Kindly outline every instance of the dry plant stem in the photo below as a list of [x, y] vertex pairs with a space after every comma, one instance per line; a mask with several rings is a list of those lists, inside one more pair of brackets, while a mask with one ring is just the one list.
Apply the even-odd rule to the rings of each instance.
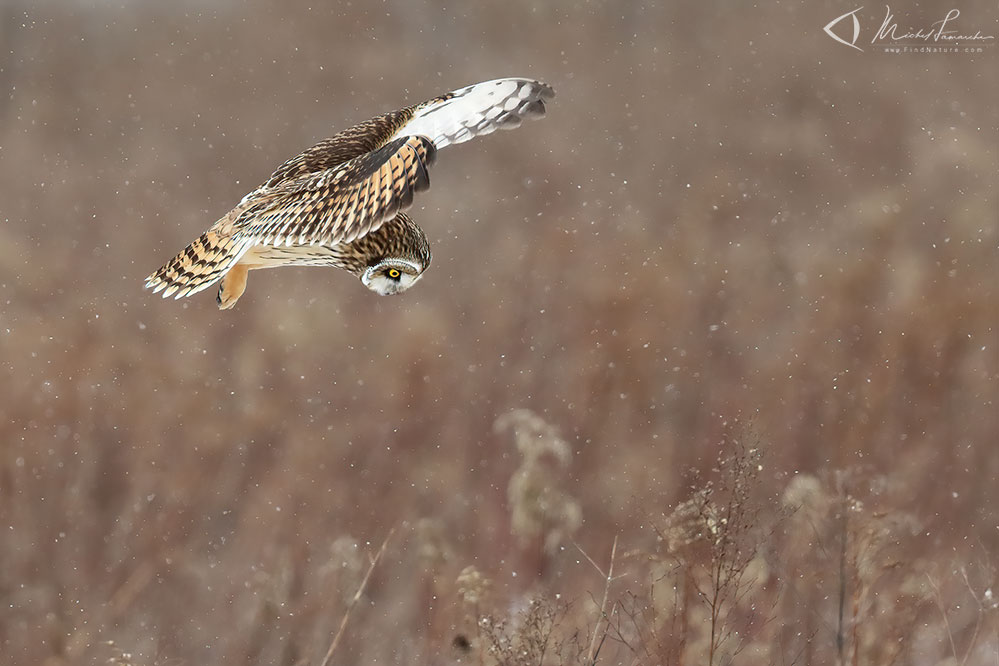
[[387, 535], [376, 554], [372, 559], [369, 567], [365, 575], [353, 597], [347, 607], [338, 629], [320, 666], [328, 666], [343, 635], [352, 610], [356, 605], [364, 591], [374, 569], [385, 550], [389, 541], [395, 532], [395, 526], [389, 530]]
[[928, 582], [934, 592], [935, 599], [939, 610], [941, 614], [950, 644], [952, 654], [955, 660], [958, 658], [956, 646], [954, 639], [953, 633], [939, 587], [934, 579], [928, 574], [926, 574]]
[[483, 616], [478, 612], [477, 608], [474, 616], [476, 629], [477, 643], [479, 647], [478, 656], [478, 666], [485, 666], [486, 655], [490, 652], [492, 648], [491, 637], [488, 633], [483, 631], [483, 623], [481, 620]]
[[[976, 643], [981, 628], [983, 611], [983, 603], [974, 590], [968, 578], [966, 569], [962, 567], [961, 574], [970, 594], [977, 604], [977, 613], [975, 625], [970, 639], [967, 644], [967, 648], [963, 656], [959, 655], [957, 650], [953, 632], [939, 586], [931, 576], [927, 573], [927, 579], [934, 592], [935, 600], [944, 622], [953, 657], [962, 666], [966, 665]], [[997, 662], [999, 662], [999, 651], [997, 651]]]
[[[853, 648], [852, 657], [852, 666], [859, 666], [859, 662], [860, 639], [859, 635], [860, 627], [860, 619], [861, 597], [864, 593], [866, 588], [861, 587], [862, 583], [859, 574], [852, 596], [852, 615], [851, 619], [852, 627]], [[852, 564], [853, 571], [858, 571], [858, 566], [857, 561], [858, 557], [855, 553]]]
[[839, 559], [839, 579], [838, 602], [838, 618], [836, 640], [838, 663], [843, 665], [844, 661], [843, 655], [845, 646], [844, 625], [844, 620], [847, 580], [846, 561], [847, 555], [847, 509], [845, 495], [840, 509], [841, 513], [840, 546]]
[[967, 570], [961, 566], [961, 574], [964, 582], [970, 594], [977, 604], [977, 610], [975, 626], [965, 654], [961, 662], [962, 666], [966, 664], [976, 643], [981, 627], [984, 610], [984, 605], [982, 601], [974, 590], [968, 578]]
[[[605, 587], [602, 601], [600, 607], [600, 614], [594, 628], [587, 654], [587, 663], [592, 664], [595, 662], [597, 646], [597, 638], [601, 619], [605, 620], [609, 625], [609, 621], [606, 617], [606, 605], [609, 594], [610, 585], [613, 579], [613, 574], [618, 538], [616, 535], [613, 542], [608, 572], [605, 574], [595, 562], [577, 544], [577, 548], [605, 580]], [[601, 639], [601, 647], [603, 642]]]

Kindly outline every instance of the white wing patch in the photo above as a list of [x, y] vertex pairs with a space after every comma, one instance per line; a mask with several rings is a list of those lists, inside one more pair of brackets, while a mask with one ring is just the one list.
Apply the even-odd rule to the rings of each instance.
[[474, 137], [488, 134], [498, 129], [512, 129], [518, 127], [524, 118], [541, 118], [545, 113], [545, 103], [556, 95], [551, 87], [541, 82], [518, 78], [506, 78], [475, 84], [455, 91], [441, 100], [432, 100], [416, 110], [415, 116], [392, 137], [421, 135], [430, 138], [438, 149], [469, 140]]

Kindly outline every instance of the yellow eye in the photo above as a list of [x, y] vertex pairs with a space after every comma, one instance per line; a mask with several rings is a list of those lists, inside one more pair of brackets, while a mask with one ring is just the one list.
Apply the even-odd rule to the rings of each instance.
[[399, 278], [401, 274], [399, 270], [394, 268], [393, 268], [389, 270], [387, 274], [390, 278], [395, 279]]

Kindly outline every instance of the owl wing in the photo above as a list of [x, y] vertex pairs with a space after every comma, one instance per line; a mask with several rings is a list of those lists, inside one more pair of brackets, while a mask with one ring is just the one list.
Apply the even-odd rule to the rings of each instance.
[[551, 86], [530, 79], [510, 78], [475, 84], [409, 107], [381, 115], [340, 132], [284, 163], [263, 186], [246, 197], [242, 203], [254, 198], [259, 200], [241, 215], [240, 235], [264, 244], [289, 245], [348, 243], [378, 228], [383, 222], [411, 205], [415, 193], [429, 188], [428, 168], [434, 163], [437, 149], [501, 129], [511, 129], [520, 125], [523, 118], [538, 118], [545, 114], [545, 102], [555, 97]]
[[545, 103], [556, 95], [551, 87], [541, 82], [520, 78], [506, 78], [471, 85], [439, 96], [425, 102], [382, 114], [341, 131], [288, 160], [277, 169], [260, 189], [265, 190], [307, 174], [327, 170], [382, 147], [395, 139], [412, 136], [427, 136], [438, 149], [451, 144], [464, 142], [476, 136], [488, 134], [498, 129], [512, 129], [520, 125], [523, 118], [538, 118], [545, 114]]
[[364, 122], [352, 126], [335, 134], [288, 160], [274, 171], [262, 189], [275, 187], [283, 182], [295, 179], [303, 175], [334, 168], [350, 160], [383, 147], [394, 138], [397, 130], [412, 118], [415, 107], [408, 107], [403, 109], [382, 114]]
[[349, 160], [338, 166], [281, 182], [278, 186], [258, 191], [257, 200], [247, 207], [235, 224], [234, 231], [238, 238], [264, 244], [283, 245], [328, 245], [350, 242], [370, 232], [411, 204], [415, 193], [429, 187], [428, 170], [435, 160], [436, 148], [425, 136], [409, 136], [391, 140], [380, 148]]
[[409, 108], [412, 114], [393, 134], [392, 138], [421, 135], [429, 138], [438, 149], [467, 141], [474, 137], [488, 134], [498, 129], [512, 129], [518, 127], [524, 118], [539, 118], [545, 115], [546, 103], [555, 97], [554, 90], [547, 84], [525, 78], [505, 78], [474, 84], [448, 93]]

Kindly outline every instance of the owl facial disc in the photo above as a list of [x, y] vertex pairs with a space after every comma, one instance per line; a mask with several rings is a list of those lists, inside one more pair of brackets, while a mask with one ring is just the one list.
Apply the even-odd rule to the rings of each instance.
[[381, 295], [392, 295], [406, 291], [422, 277], [423, 268], [417, 264], [403, 259], [386, 259], [366, 269], [362, 274], [360, 278], [363, 284], [371, 290]]

